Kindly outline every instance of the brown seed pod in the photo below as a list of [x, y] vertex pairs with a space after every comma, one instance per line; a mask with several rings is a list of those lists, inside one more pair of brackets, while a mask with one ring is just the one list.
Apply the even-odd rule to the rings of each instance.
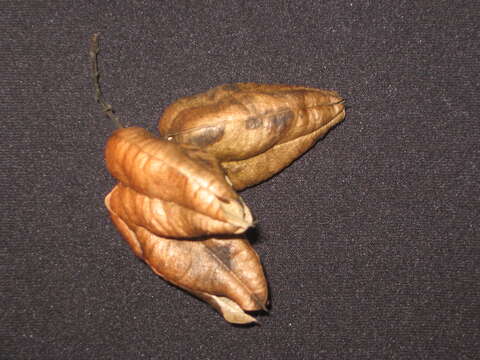
[[172, 142], [197, 146], [212, 154], [221, 161], [235, 189], [242, 189], [265, 180], [281, 170], [306, 151], [333, 126], [344, 119], [345, 113], [343, 100], [336, 92], [298, 86], [278, 85], [267, 85], [251, 83], [238, 83], [220, 86], [198, 95], [179, 99], [168, 107], [159, 122], [158, 127], [162, 136]]
[[175, 144], [157, 138], [142, 128], [132, 127], [116, 130], [108, 140], [105, 153], [107, 167], [111, 174], [123, 184], [148, 197], [174, 203], [219, 221], [228, 223], [235, 227], [245, 230], [252, 225], [252, 216], [243, 201], [228, 183], [223, 172], [216, 159], [200, 150], [189, 147], [181, 147]]
[[94, 34], [90, 53], [96, 97], [106, 115], [120, 128], [109, 138], [105, 152], [107, 168], [119, 182], [104, 200], [113, 222], [137, 256], [144, 260], [158, 275], [209, 303], [222, 314], [227, 322], [243, 324], [257, 321], [247, 311], [265, 310], [268, 297], [267, 283], [258, 256], [245, 238], [237, 236], [252, 225], [252, 217], [248, 208], [233, 188], [240, 189], [256, 184], [279, 172], [307, 150], [331, 128], [345, 118], [343, 100], [336, 92], [297, 86], [244, 83], [224, 85], [201, 94], [180, 99], [168, 107], [158, 125], [162, 137], [158, 138], [138, 127], [123, 128], [112, 108], [103, 98], [98, 81], [97, 56], [98, 51], [97, 34]]
[[190, 292], [200, 298], [208, 302], [221, 313], [228, 322], [243, 324], [257, 321], [251, 316], [247, 314], [242, 310], [252, 311], [265, 309], [268, 296], [268, 287], [258, 255], [244, 238], [210, 238], [202, 241], [170, 239], [157, 236], [142, 227], [128, 224], [115, 214], [111, 212], [112, 219], [119, 230], [133, 249], [136, 255], [148, 263], [154, 272], [170, 282]]
[[108, 139], [105, 155], [108, 170], [119, 182], [105, 200], [105, 204], [115, 225], [137, 256], [146, 261], [158, 275], [208, 302], [222, 314], [228, 322], [241, 324], [255, 322], [255, 318], [243, 312], [264, 309], [268, 296], [267, 284], [259, 258], [246, 239], [237, 237], [210, 238], [205, 237], [214, 234], [237, 234], [245, 231], [252, 223], [251, 213], [243, 201], [231, 187], [231, 183], [217, 159], [195, 146], [174, 144], [156, 137], [139, 127], [124, 128], [111, 107], [103, 98], [100, 87], [97, 59], [98, 49], [98, 34], [94, 34], [90, 54], [92, 61], [92, 75], [94, 82], [97, 102], [101, 105], [104, 112], [119, 129]]
[[150, 197], [137, 192], [131, 188], [120, 183], [110, 192], [105, 199], [105, 204], [109, 211], [117, 215], [127, 223], [143, 227], [156, 235], [171, 238], [190, 238], [216, 234], [239, 234], [246, 230], [242, 227], [236, 226], [229, 223], [213, 219], [207, 216], [172, 202]]

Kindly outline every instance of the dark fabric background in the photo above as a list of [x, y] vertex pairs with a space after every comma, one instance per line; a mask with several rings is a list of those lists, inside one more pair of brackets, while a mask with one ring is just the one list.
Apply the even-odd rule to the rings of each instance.
[[[479, 3], [474, 1], [294, 1], [290, 2], [182, 1], [1, 1], [1, 178], [1, 277], [0, 358], [5, 359], [260, 359], [474, 359], [479, 352], [479, 197]], [[103, 147], [113, 127], [94, 101], [88, 57], [89, 37], [98, 30], [102, 35], [101, 71], [104, 91], [125, 123], [153, 129], [164, 108], [179, 97], [201, 92], [219, 84], [240, 81], [296, 84], [337, 90], [348, 100], [348, 117], [311, 150], [276, 177], [241, 194], [258, 219], [256, 248], [262, 259], [269, 280], [272, 306], [270, 314], [259, 316], [262, 326], [237, 327], [227, 324], [212, 308], [155, 276], [147, 266], [134, 257], [109, 220], [102, 200], [115, 183], [104, 168]]]

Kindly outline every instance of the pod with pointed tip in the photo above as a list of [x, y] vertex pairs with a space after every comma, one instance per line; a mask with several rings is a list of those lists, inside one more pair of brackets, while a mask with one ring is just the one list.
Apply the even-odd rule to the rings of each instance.
[[[115, 214], [121, 218], [127, 223], [146, 228], [155, 235], [171, 238], [194, 238], [217, 234], [238, 234], [246, 231], [243, 227], [223, 221], [216, 220], [173, 202], [166, 201], [156, 198], [152, 198], [137, 192], [129, 187], [119, 183], [114, 188], [105, 199], [105, 204], [109, 211]], [[252, 221], [249, 217], [248, 221]]]
[[220, 86], [200, 94], [180, 99], [169, 106], [159, 121], [158, 128], [164, 138], [179, 144], [189, 144], [199, 147], [215, 156], [225, 169], [235, 189], [239, 190], [263, 181], [282, 170], [312, 146], [336, 124], [345, 118], [345, 110], [343, 100], [336, 92], [305, 87], [284, 85], [269, 85], [250, 83], [239, 83]]
[[158, 138], [141, 128], [137, 127], [117, 129], [108, 140], [105, 153], [107, 167], [111, 174], [124, 185], [147, 197], [175, 203], [181, 206], [218, 221], [227, 223], [237, 228], [245, 230], [252, 225], [253, 220], [250, 211], [243, 201], [231, 187], [228, 182], [223, 171], [214, 157], [198, 149], [187, 146], [182, 147]]
[[113, 222], [132, 248], [136, 255], [142, 259], [151, 267], [154, 272], [173, 284], [186, 290], [212, 305], [228, 322], [242, 324], [257, 321], [243, 311], [253, 311], [265, 309], [268, 297], [268, 288], [263, 269], [258, 256], [247, 240], [241, 237], [215, 238], [209, 238], [201, 241], [189, 240], [169, 239], [157, 236], [143, 227], [126, 223], [117, 214], [110, 212]]

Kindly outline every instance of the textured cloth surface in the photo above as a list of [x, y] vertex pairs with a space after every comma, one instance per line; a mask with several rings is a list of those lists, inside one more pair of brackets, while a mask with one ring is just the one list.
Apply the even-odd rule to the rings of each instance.
[[[1, 209], [0, 288], [1, 292], [0, 359], [127, 359], [150, 358], [181, 359], [474, 359], [479, 352], [479, 219], [480, 197], [479, 172], [479, 3], [474, 1], [293, 1], [289, 2], [183, 1], [1, 1], [1, 93], [0, 203]], [[104, 168], [103, 147], [113, 127], [93, 99], [88, 52], [89, 40], [94, 31], [102, 34], [100, 65], [104, 92], [124, 123], [153, 129], [164, 108], [175, 99], [230, 82], [286, 83], [338, 90], [348, 101], [347, 118], [312, 149], [275, 178], [241, 193], [259, 223], [251, 234], [269, 279], [272, 306], [270, 314], [258, 316], [262, 326], [238, 327], [227, 324], [211, 307], [160, 279], [132, 253], [109, 220], [102, 200], [115, 183]]]

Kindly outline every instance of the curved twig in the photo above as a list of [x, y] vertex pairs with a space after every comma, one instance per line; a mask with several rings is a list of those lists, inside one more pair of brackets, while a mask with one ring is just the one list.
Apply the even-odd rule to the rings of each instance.
[[98, 41], [99, 33], [94, 33], [91, 39], [91, 45], [89, 54], [90, 56], [92, 69], [91, 73], [95, 89], [95, 98], [96, 102], [100, 104], [102, 108], [103, 113], [114, 123], [117, 128], [124, 128], [118, 117], [114, 113], [112, 106], [105, 101], [101, 90], [99, 81], [100, 75], [98, 68], [98, 61], [97, 57], [99, 52], [99, 48]]

